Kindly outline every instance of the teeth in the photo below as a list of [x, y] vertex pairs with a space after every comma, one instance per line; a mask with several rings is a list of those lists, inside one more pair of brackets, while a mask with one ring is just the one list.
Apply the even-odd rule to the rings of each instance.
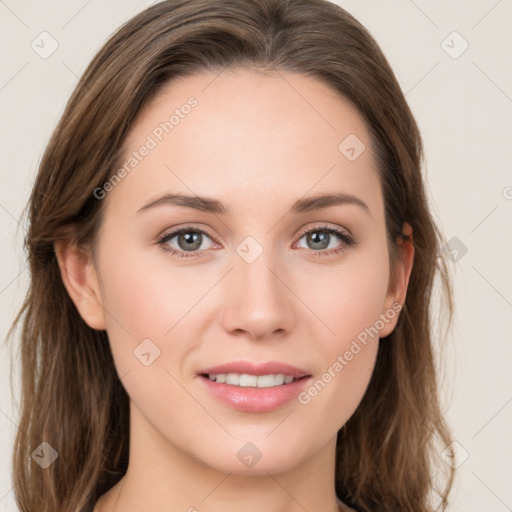
[[[253, 375], [243, 374], [239, 376], [232, 374], [231, 374], [234, 378], [232, 384], [237, 384], [243, 387], [251, 386], [255, 388], [258, 384], [259, 377]], [[238, 384], [236, 381], [238, 378]]]
[[236, 374], [227, 374], [225, 383], [227, 384], [234, 385], [239, 385], [240, 383], [240, 376]]
[[230, 373], [228, 374], [209, 374], [208, 378], [213, 381], [219, 383], [223, 383], [243, 387], [259, 387], [261, 388], [278, 386], [291, 383], [295, 380], [293, 376], [289, 376], [282, 374], [272, 374], [259, 376], [247, 374], [242, 374]]
[[286, 383], [289, 383], [293, 381], [294, 380], [293, 377], [287, 377], [285, 375], [281, 374], [278, 374], [274, 376], [274, 384], [277, 385], [281, 385], [286, 382], [286, 380], [287, 378], [291, 379]]

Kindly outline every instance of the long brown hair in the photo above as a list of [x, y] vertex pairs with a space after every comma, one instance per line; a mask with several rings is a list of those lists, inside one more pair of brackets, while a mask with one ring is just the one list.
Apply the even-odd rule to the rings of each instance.
[[[117, 170], [124, 143], [136, 115], [160, 87], [173, 79], [209, 69], [218, 73], [229, 66], [247, 65], [262, 69], [299, 72], [324, 81], [350, 101], [365, 120], [379, 166], [391, 259], [396, 262], [396, 242], [406, 221], [412, 226], [415, 257], [406, 300], [394, 332], [380, 344], [374, 374], [359, 408], [338, 433], [335, 484], [339, 498], [359, 510], [432, 512], [434, 491], [443, 511], [453, 482], [453, 469], [437, 457], [452, 441], [439, 402], [431, 317], [435, 276], [439, 276], [450, 317], [452, 309], [451, 283], [441, 249], [442, 237], [430, 214], [421, 170], [424, 158], [420, 132], [391, 68], [375, 41], [361, 24], [340, 7], [325, 0], [167, 0], [150, 7], [124, 24], [105, 44], [82, 75], [44, 152], [28, 206], [29, 226], [25, 244], [32, 277], [26, 298], [9, 334], [21, 325], [21, 413], [12, 460], [16, 500], [22, 512], [79, 511], [118, 482], [127, 469], [129, 434], [129, 401], [115, 369], [106, 332], [93, 330], [80, 317], [63, 284], [54, 250], [54, 241], [68, 237], [85, 247], [91, 247], [102, 218], [104, 202], [94, 196], [95, 189], [102, 186]], [[45, 440], [58, 452], [58, 461], [43, 471], [30, 455]]]

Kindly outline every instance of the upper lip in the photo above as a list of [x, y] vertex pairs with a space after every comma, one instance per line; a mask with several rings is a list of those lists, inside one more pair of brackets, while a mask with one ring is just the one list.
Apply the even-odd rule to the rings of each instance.
[[300, 368], [287, 364], [275, 361], [260, 363], [245, 361], [235, 361], [203, 369], [198, 372], [199, 375], [204, 374], [227, 374], [231, 373], [240, 374], [249, 374], [259, 376], [273, 374], [282, 374], [292, 376], [297, 379], [301, 378], [305, 376], [309, 376], [308, 372]]

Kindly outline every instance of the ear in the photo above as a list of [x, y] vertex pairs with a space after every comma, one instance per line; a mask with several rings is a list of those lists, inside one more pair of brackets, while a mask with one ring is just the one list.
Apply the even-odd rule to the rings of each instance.
[[106, 330], [106, 325], [105, 318], [101, 295], [96, 270], [89, 252], [79, 247], [75, 244], [68, 240], [59, 240], [54, 243], [54, 248], [65, 288], [77, 308], [80, 315], [87, 324], [92, 328], [98, 330]]
[[405, 302], [406, 295], [413, 264], [414, 254], [414, 247], [412, 242], [413, 236], [412, 228], [408, 223], [404, 223], [402, 231], [405, 238], [399, 238], [396, 242], [399, 246], [399, 259], [394, 278], [389, 284], [389, 288], [386, 297], [381, 317], [385, 317], [384, 327], [379, 330], [379, 337], [383, 338], [389, 335], [395, 329], [399, 317], [399, 313]]

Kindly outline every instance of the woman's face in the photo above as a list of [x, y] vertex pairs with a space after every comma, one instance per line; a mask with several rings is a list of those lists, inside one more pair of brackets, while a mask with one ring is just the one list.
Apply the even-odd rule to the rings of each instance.
[[[228, 472], [273, 472], [287, 470], [334, 446], [337, 432], [356, 410], [370, 381], [380, 338], [392, 332], [398, 317], [397, 292], [391, 282], [382, 195], [367, 128], [355, 109], [320, 81], [295, 73], [264, 75], [249, 69], [239, 68], [217, 74], [203, 73], [168, 84], [141, 112], [130, 132], [119, 178], [95, 193], [106, 202], [105, 217], [98, 235], [94, 266], [103, 325], [108, 332], [116, 367], [131, 401], [132, 435], [144, 437], [146, 446], [158, 446], [162, 452], [179, 452], [213, 468]], [[222, 374], [216, 382], [203, 374]]]

